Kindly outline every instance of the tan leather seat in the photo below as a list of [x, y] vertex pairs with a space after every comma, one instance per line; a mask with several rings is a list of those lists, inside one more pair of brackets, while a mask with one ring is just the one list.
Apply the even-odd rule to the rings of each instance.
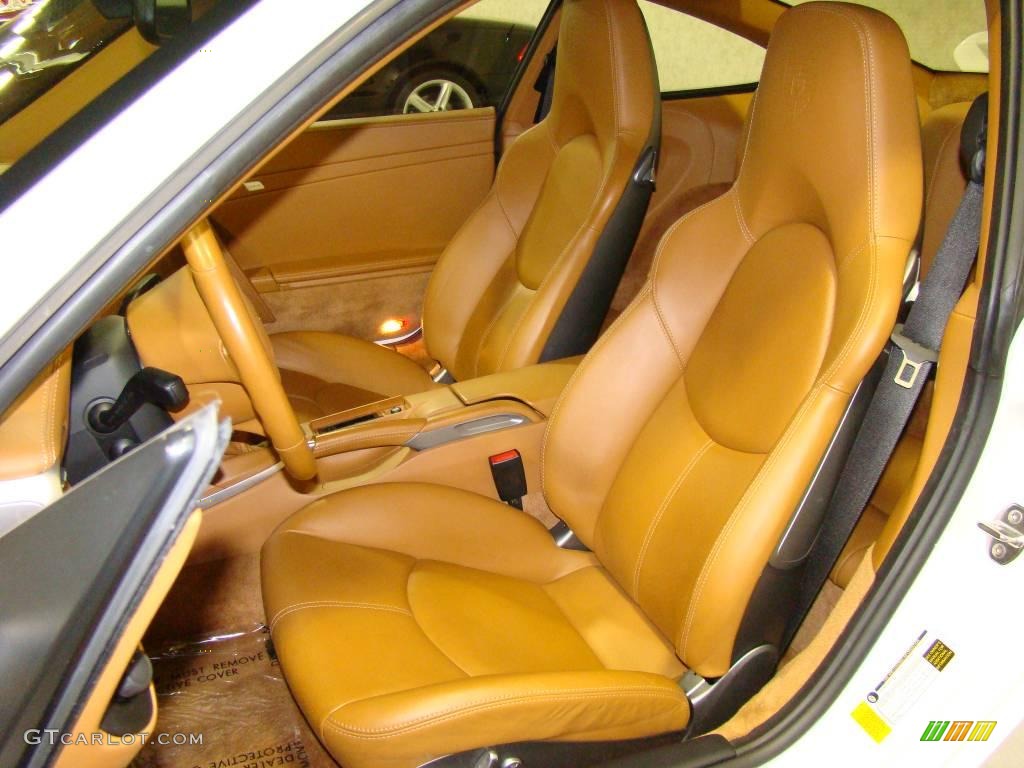
[[[423, 330], [428, 354], [458, 380], [519, 368], [536, 362], [584, 353], [595, 340], [644, 216], [653, 185], [633, 177], [652, 158], [660, 137], [660, 94], [645, 22], [634, 0], [574, 0], [563, 7], [553, 99], [548, 117], [516, 139], [505, 153], [488, 196], [450, 242], [434, 269], [424, 301]], [[389, 396], [409, 394], [436, 386], [424, 369], [407, 358], [361, 340], [335, 334], [294, 332], [272, 336], [277, 361], [301, 418], [315, 416]]]
[[840, 4], [810, 3], [785, 12], [773, 32], [741, 171], [731, 191], [681, 220], [665, 237], [647, 285], [581, 364], [551, 417], [543, 455], [544, 494], [551, 508], [593, 552], [559, 550], [540, 523], [496, 501], [442, 486], [394, 484], [355, 489], [324, 498], [282, 524], [262, 552], [263, 593], [275, 645], [294, 697], [331, 753], [347, 767], [417, 765], [445, 753], [525, 740], [581, 742], [642, 737], [686, 728], [691, 710], [677, 679], [685, 667], [710, 680], [724, 675], [741, 656], [773, 642], [773, 620], [740, 633], [759, 580], [831, 437], [854, 390], [878, 355], [895, 321], [905, 260], [918, 229], [922, 190], [919, 128], [906, 44], [894, 22], [873, 10]]

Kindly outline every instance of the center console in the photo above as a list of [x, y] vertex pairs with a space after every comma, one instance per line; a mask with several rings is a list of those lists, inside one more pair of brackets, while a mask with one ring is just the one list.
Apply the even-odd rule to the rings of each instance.
[[305, 427], [317, 461], [318, 477], [316, 483], [298, 484], [288, 478], [276, 457], [268, 448], [253, 448], [225, 458], [219, 475], [201, 502], [205, 514], [203, 527], [193, 550], [193, 560], [207, 560], [255, 551], [280, 521], [317, 498], [351, 487], [382, 482], [418, 482], [439, 483], [498, 498], [488, 458], [515, 450], [521, 455], [528, 493], [540, 490], [540, 452], [546, 424], [560, 395], [576, 369], [580, 358], [571, 358], [460, 382], [403, 397], [391, 398], [315, 419]]

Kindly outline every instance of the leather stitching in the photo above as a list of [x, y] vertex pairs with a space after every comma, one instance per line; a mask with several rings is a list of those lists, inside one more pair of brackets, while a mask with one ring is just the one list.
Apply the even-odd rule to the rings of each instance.
[[693, 456], [676, 479], [666, 495], [663, 499], [649, 525], [639, 552], [634, 572], [633, 585], [633, 599], [639, 601], [640, 574], [650, 544], [666, 510], [674, 499], [681, 486], [714, 442], [709, 438]]
[[869, 262], [868, 291], [862, 304], [861, 309], [856, 325], [848, 337], [844, 346], [834, 362], [819, 379], [821, 381], [830, 382], [835, 373], [841, 368], [852, 351], [855, 345], [860, 339], [863, 329], [867, 323], [869, 312], [873, 304], [877, 285], [877, 246], [873, 239], [869, 244]]
[[864, 86], [865, 106], [868, 112], [865, 116], [866, 140], [866, 150], [868, 155], [869, 191], [869, 206], [871, 211], [869, 224], [872, 234], [878, 229], [878, 187], [879, 183], [877, 171], [878, 155], [876, 92], [875, 84], [877, 69], [875, 62], [875, 54], [870, 35], [858, 18], [840, 7], [815, 6], [807, 10], [828, 14], [846, 21], [855, 30], [862, 57], [862, 67]]
[[693, 621], [711, 570], [737, 522], [741, 518], [782, 454], [783, 450], [793, 438], [806, 415], [824, 390], [821, 386], [815, 386], [809, 394], [783, 436], [773, 450], [730, 516], [703, 565], [680, 632], [678, 645], [680, 656], [685, 656]]
[[591, 699], [619, 699], [623, 696], [633, 696], [637, 698], [660, 699], [671, 700], [681, 707], [685, 702], [680, 693], [636, 686], [622, 686], [598, 689], [559, 690], [552, 695], [544, 691], [532, 691], [488, 698], [446, 709], [410, 720], [400, 725], [377, 728], [362, 728], [353, 724], [341, 723], [328, 717], [322, 725], [344, 735], [365, 739], [382, 739], [410, 733], [468, 715], [486, 711], [517, 703], [585, 701]]
[[748, 244], [752, 245], [757, 241], [748, 226], [743, 213], [738, 193], [732, 195], [733, 205], [734, 210], [741, 233]]
[[59, 365], [53, 367], [52, 379], [46, 383], [47, 389], [47, 402], [43, 438], [41, 446], [42, 454], [43, 470], [47, 469], [57, 461], [57, 451], [56, 440], [52, 437], [55, 424], [57, 394], [59, 387]]
[[737, 174], [736, 183], [738, 184], [742, 175], [747, 158], [753, 133], [753, 128], [756, 127], [756, 115], [758, 103], [758, 94], [756, 90], [752, 99], [747, 133], [745, 139], [743, 152], [741, 157]]
[[[519, 280], [515, 262], [517, 249], [513, 249], [506, 261], [511, 258], [513, 265], [513, 272], [515, 272], [515, 283], [509, 294], [498, 310], [493, 316], [485, 329], [480, 335], [477, 349], [472, 361], [474, 377], [480, 375], [480, 361], [484, 347], [499, 320], [503, 317], [516, 298], [517, 294], [516, 288], [521, 287], [527, 290]], [[499, 360], [498, 370], [504, 361], [504, 356], [513, 337], [510, 333], [504, 352]], [[523, 311], [513, 331], [517, 330], [525, 311]], [[498, 271], [495, 275], [495, 280], [499, 279], [498, 275], [501, 271], [500, 266]], [[494, 284], [494, 279], [488, 287]]]
[[656, 291], [652, 290], [652, 303], [661, 328], [674, 352], [674, 356], [681, 373], [685, 370], [682, 354], [665, 318], [660, 305], [658, 301]]
[[662, 254], [677, 229], [692, 217], [715, 203], [721, 202], [724, 197], [737, 192], [735, 184], [728, 191], [690, 211], [669, 228], [663, 236], [656, 250], [648, 280], [654, 305], [659, 321], [675, 352], [681, 371], [686, 369], [678, 346], [665, 318], [657, 297], [658, 274], [661, 264]]
[[308, 609], [321, 608], [350, 609], [364, 609], [395, 613], [412, 617], [411, 611], [401, 607], [383, 604], [367, 603], [348, 601], [326, 600], [309, 601], [293, 604], [278, 611], [269, 621], [269, 628], [272, 634], [279, 621], [288, 615]]
[[548, 421], [541, 447], [541, 463], [540, 470], [543, 493], [547, 484], [546, 473], [546, 457], [549, 439], [561, 410], [562, 405], [566, 400], [568, 394], [583, 370], [588, 368], [591, 360], [598, 356], [598, 351], [604, 347], [614, 335], [618, 327], [626, 322], [627, 317], [633, 314], [651, 292], [651, 283], [649, 282], [641, 290], [634, 299], [598, 340], [576, 368], [558, 399]]
[[612, 93], [613, 103], [612, 107], [614, 132], [617, 137], [620, 133], [619, 92], [619, 78], [623, 75], [622, 70], [619, 66], [619, 57], [613, 34], [611, 19], [612, 15], [611, 6], [609, 0], [604, 0], [605, 16], [605, 23], [608, 40], [609, 61], [612, 84]]
[[[877, 286], [877, 243], [874, 236], [878, 226], [878, 187], [879, 181], [876, 167], [878, 162], [876, 92], [875, 84], [876, 74], [875, 55], [870, 35], [857, 18], [838, 7], [816, 6], [809, 10], [832, 15], [849, 23], [856, 33], [862, 57], [865, 105], [867, 112], [865, 117], [866, 139], [866, 150], [868, 154], [869, 190], [869, 202], [870, 214], [868, 223], [869, 239], [867, 246], [870, 254], [868, 291], [862, 306], [857, 322], [837, 358], [819, 380], [828, 382], [847, 360], [855, 345], [859, 341], [873, 304]], [[857, 253], [865, 247], [861, 245]]]

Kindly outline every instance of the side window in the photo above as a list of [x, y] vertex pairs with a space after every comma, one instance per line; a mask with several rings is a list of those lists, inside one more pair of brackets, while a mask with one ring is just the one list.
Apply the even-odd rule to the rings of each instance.
[[494, 106], [502, 99], [550, 0], [481, 0], [424, 37], [333, 108], [324, 118], [330, 119], [444, 111]]
[[647, 22], [655, 54], [662, 93], [675, 93], [756, 83], [759, 79], [765, 54], [764, 48], [738, 35], [705, 21], [645, 0], [640, 0], [639, 4]]

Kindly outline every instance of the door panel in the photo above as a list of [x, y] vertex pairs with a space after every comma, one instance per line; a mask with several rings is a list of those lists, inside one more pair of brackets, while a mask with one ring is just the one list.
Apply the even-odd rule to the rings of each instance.
[[401, 317], [418, 322], [423, 292], [431, 268], [452, 236], [485, 196], [493, 178], [495, 113], [493, 108], [320, 122], [292, 142], [221, 206], [214, 216], [234, 257], [277, 316], [267, 330], [333, 330], [372, 339], [384, 317]]

